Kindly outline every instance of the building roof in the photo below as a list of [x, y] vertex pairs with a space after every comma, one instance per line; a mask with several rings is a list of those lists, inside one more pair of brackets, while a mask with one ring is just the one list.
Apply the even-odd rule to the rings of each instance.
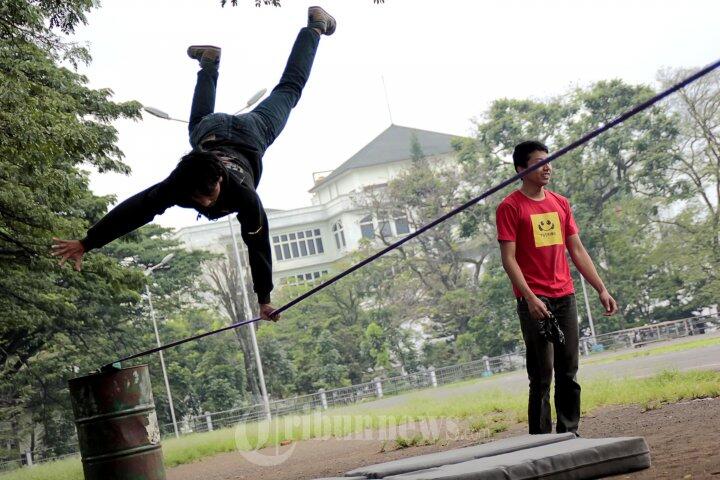
[[410, 148], [413, 133], [415, 134], [424, 154], [429, 156], [449, 153], [453, 151], [451, 140], [457, 136], [436, 132], [399, 126], [393, 124], [360, 150], [325, 177], [321, 179], [309, 190], [313, 193], [316, 189], [349, 170], [394, 162], [411, 158]]

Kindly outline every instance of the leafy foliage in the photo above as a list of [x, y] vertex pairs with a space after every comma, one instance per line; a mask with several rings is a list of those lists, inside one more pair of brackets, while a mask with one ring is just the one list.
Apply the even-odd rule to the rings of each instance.
[[[87, 227], [102, 216], [113, 198], [95, 196], [88, 188], [88, 167], [101, 172], [129, 173], [116, 144], [118, 134], [110, 122], [122, 118], [139, 118], [139, 102], [113, 102], [111, 90], [90, 90], [85, 77], [59, 64], [64, 59], [72, 63], [86, 59], [88, 54], [55, 33], [55, 29], [69, 34], [96, 2], [79, 0], [66, 2], [9, 0], [0, 4], [0, 222], [0, 364], [3, 370], [0, 379], [0, 436], [11, 449], [32, 449], [49, 456], [75, 450], [74, 429], [66, 387], [69, 378], [91, 371], [124, 353], [138, 350], [155, 342], [149, 317], [141, 294], [146, 280], [137, 266], [155, 265], [169, 252], [176, 251], [172, 270], [155, 272], [156, 306], [160, 317], [183, 307], [194, 295], [194, 280], [198, 275], [203, 254], [181, 252], [166, 229], [150, 226], [87, 256], [82, 273], [59, 267], [49, 253], [52, 236], [79, 238]], [[242, 381], [235, 382], [242, 391]]]
[[34, 424], [44, 425], [45, 441], [66, 449], [68, 419], [58, 426], [55, 421], [58, 409], [68, 408], [66, 396], [60, 394], [68, 377], [78, 369], [88, 370], [122, 346], [136, 341], [122, 336], [123, 321], [132, 311], [131, 304], [138, 299], [139, 275], [128, 272], [107, 256], [92, 255], [82, 276], [60, 268], [48, 254], [51, 236], [78, 233], [100, 215], [111, 199], [94, 196], [88, 189], [87, 173], [81, 168], [88, 165], [101, 171], [126, 172], [116, 145], [117, 133], [108, 122], [118, 118], [137, 118], [140, 105], [134, 102], [114, 103], [109, 90], [92, 90], [86, 87], [87, 79], [57, 64], [59, 57], [82, 60], [84, 53], [63, 42], [50, 30], [56, 26], [66, 33], [83, 20], [88, 2], [12, 1], [0, 5], [0, 266], [0, 331], [3, 372], [0, 382], [0, 408], [6, 413], [13, 440], [30, 431], [30, 443], [36, 443]]

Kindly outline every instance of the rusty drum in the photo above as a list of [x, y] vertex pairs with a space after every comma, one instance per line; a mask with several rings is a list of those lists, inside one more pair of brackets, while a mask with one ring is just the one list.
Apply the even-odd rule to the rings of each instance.
[[158, 423], [152, 393], [147, 364], [108, 372], [102, 372], [71, 379], [69, 385], [85, 478], [87, 480], [165, 480], [165, 475]]

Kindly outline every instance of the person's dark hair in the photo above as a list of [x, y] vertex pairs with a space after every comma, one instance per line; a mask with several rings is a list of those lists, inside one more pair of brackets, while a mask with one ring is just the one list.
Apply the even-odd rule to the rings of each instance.
[[184, 196], [188, 196], [201, 195], [206, 196], [211, 194], [218, 180], [224, 176], [224, 168], [221, 162], [214, 153], [205, 151], [194, 150], [182, 157], [171, 174], [174, 187]]
[[514, 166], [517, 172], [518, 167], [526, 168], [531, 154], [536, 151], [544, 151], [545, 153], [549, 153], [548, 148], [542, 143], [538, 141], [533, 140], [529, 141], [525, 141], [518, 144], [514, 147], [513, 156], [513, 160]]

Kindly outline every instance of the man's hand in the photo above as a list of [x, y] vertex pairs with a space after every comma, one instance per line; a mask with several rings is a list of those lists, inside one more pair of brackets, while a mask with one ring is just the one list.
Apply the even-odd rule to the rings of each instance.
[[536, 320], [540, 320], [544, 318], [549, 318], [550, 314], [545, 303], [540, 300], [537, 296], [533, 295], [531, 297], [526, 299], [528, 305], [528, 309], [531, 317]]
[[614, 314], [618, 311], [618, 307], [615, 299], [611, 296], [607, 290], [602, 290], [599, 294], [600, 301], [605, 309], [604, 316], [610, 316]]
[[64, 240], [56, 238], [53, 238], [53, 242], [51, 255], [61, 257], [60, 264], [62, 267], [68, 259], [75, 263], [74, 269], [80, 272], [82, 265], [82, 261], [85, 250], [83, 244], [78, 240]]
[[260, 317], [264, 320], [269, 320], [275, 322], [281, 319], [279, 314], [273, 315], [271, 314], [275, 311], [275, 307], [270, 304], [259, 304]]

